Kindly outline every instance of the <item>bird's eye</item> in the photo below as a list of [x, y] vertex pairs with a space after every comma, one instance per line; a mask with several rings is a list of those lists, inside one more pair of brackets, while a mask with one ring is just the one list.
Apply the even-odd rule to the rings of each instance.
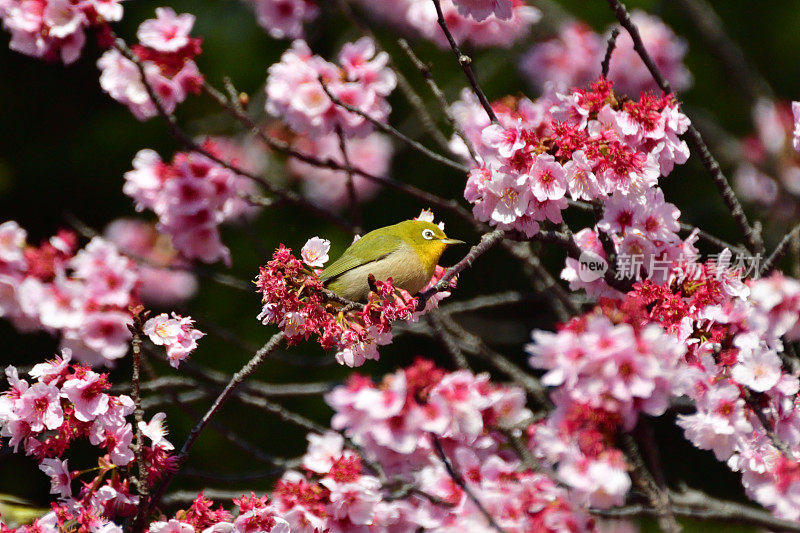
[[433, 231], [429, 229], [425, 229], [422, 233], [423, 238], [427, 240], [432, 240], [435, 236]]

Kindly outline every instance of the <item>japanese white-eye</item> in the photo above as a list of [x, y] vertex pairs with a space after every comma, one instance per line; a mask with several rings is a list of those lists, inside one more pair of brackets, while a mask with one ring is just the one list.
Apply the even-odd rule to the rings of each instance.
[[374, 230], [354, 242], [338, 259], [326, 267], [319, 276], [330, 290], [343, 297], [355, 301], [365, 301], [370, 290], [368, 279], [369, 274], [373, 274], [377, 280], [385, 280], [391, 276], [395, 287], [404, 289], [413, 295], [420, 291], [431, 280], [438, 262], [445, 249], [450, 245], [464, 243], [460, 240], [448, 238], [442, 229], [433, 223], [419, 220], [409, 220]]

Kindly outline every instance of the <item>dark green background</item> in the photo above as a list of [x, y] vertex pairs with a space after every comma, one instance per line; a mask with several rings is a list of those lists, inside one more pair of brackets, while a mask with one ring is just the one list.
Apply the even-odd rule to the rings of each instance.
[[[7, 50], [8, 35], [0, 31], [0, 221], [15, 219], [28, 230], [30, 242], [37, 242], [65, 226], [67, 212], [98, 229], [117, 217], [135, 215], [130, 199], [121, 193], [122, 177], [137, 150], [147, 147], [157, 149], [166, 159], [178, 148], [159, 118], [142, 123], [100, 90], [95, 62], [100, 53], [90, 41], [76, 65], [48, 64]], [[210, 82], [218, 87], [226, 74], [260, 106], [267, 67], [277, 60], [289, 42], [269, 39], [244, 4], [233, 0], [183, 0], [169, 3], [177, 12], [190, 11], [198, 17], [194, 33], [206, 39], [198, 64]], [[729, 31], [782, 99], [799, 99], [800, 5], [790, 0], [763, 2], [720, 0], [713, 2]], [[629, 2], [630, 7], [642, 7], [658, 13], [690, 43], [687, 63], [696, 83], [682, 98], [690, 112], [701, 111], [738, 136], [751, 130], [748, 101], [737, 91], [728, 72], [711, 56], [694, 30], [670, 2]], [[258, 249], [272, 250], [280, 242], [299, 248], [309, 236], [322, 235], [334, 241], [333, 256], [350, 241], [343, 233], [296, 210], [278, 208], [262, 212], [254, 224], [258, 240], [235, 228], [226, 228], [223, 238], [234, 254], [233, 276], [251, 280], [266, 257]], [[743, 498], [738, 478], [706, 453], [690, 447], [667, 419], [655, 424], [671, 483], [683, 481], [725, 497]], [[729, 240], [738, 236], [707, 174], [694, 158], [662, 182], [668, 199], [682, 208], [684, 219]], [[260, 308], [258, 296], [202, 281], [198, 296], [180, 311], [231, 330], [254, 345], [264, 342], [274, 332], [254, 319]], [[525, 364], [521, 347], [532, 327], [552, 327], [552, 317], [547, 308], [538, 304], [467, 317], [464, 322], [521, 365]], [[233, 401], [224, 409], [223, 420], [254, 444], [275, 455], [297, 456], [305, 449], [302, 433], [268, 416], [250, 411]], [[460, 198], [465, 178], [398, 145], [392, 171], [394, 177], [448, 197]], [[270, 362], [258, 371], [258, 379], [275, 382], [342, 380], [348, 373], [310, 342], [291, 349], [292, 358], [311, 357], [316, 366]], [[518, 268], [504, 253], [495, 250], [462, 276], [457, 298], [514, 288], [526, 289]], [[475, 52], [477, 69], [489, 99], [522, 92], [533, 95], [517, 74], [517, 56], [529, 43], [511, 49]], [[231, 447], [213, 431], [206, 431], [193, 451], [190, 465], [201, 470], [229, 474], [270, 469]], [[0, 491], [28, 496], [41, 503], [48, 501], [46, 477], [36, 471], [33, 461], [0, 452]], [[19, 335], [6, 322], [0, 322], [1, 362], [28, 365], [52, 354], [57, 344], [47, 335]], [[369, 362], [359, 370], [378, 376], [421, 355], [449, 364], [438, 344], [405, 336], [383, 351], [380, 363]], [[233, 133], [238, 130], [204, 97], [192, 96], [176, 112], [189, 132]], [[329, 57], [345, 42], [360, 35], [329, 8], [323, 7], [323, 16], [307, 30], [313, 50]], [[415, 216], [425, 205], [386, 190], [362, 210], [368, 229]], [[202, 340], [193, 360], [230, 373], [241, 367], [250, 353], [211, 334]], [[452, 100], [465, 83], [451, 55], [423, 42], [411, 42], [420, 56], [434, 63], [436, 77]], [[613, 20], [605, 1], [572, 0], [557, 3], [601, 31]], [[140, 21], [152, 17], [157, 1], [125, 1], [125, 19], [114, 28], [131, 42]], [[392, 96], [392, 122], [413, 137], [423, 135], [398, 92]], [[424, 97], [431, 101], [416, 72], [398, 52], [391, 33], [381, 29], [378, 34]], [[286, 405], [326, 424], [331, 413], [320, 400], [286, 401]], [[180, 444], [193, 422], [184, 413], [167, 409], [173, 443]], [[475, 242], [476, 235], [461, 222], [440, 211], [451, 235]], [[213, 486], [266, 491], [272, 478]], [[113, 373], [114, 381], [128, 380], [131, 362], [126, 358]], [[557, 274], [563, 257], [559, 251], [548, 250], [544, 257]], [[180, 477], [173, 486], [200, 489], [207, 483]], [[458, 252], [450, 251], [443, 261], [447, 265], [458, 259]], [[773, 230], [766, 237], [771, 246], [779, 235]], [[165, 375], [180, 373], [158, 366]], [[209, 401], [194, 405], [202, 411]]]

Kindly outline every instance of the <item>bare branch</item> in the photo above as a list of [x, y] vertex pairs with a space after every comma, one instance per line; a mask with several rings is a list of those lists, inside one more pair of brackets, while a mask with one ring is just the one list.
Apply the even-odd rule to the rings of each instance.
[[451, 357], [457, 367], [463, 369], [470, 369], [469, 365], [465, 356], [452, 334], [446, 330], [443, 323], [441, 310], [437, 309], [433, 309], [425, 316], [434, 332], [435, 337], [439, 339]]
[[603, 77], [608, 77], [610, 65], [610, 61], [614, 50], [616, 46], [616, 41], [618, 36], [620, 32], [619, 28], [614, 27], [611, 31], [607, 41], [605, 54], [603, 59], [601, 63], [601, 72]]
[[[730, 501], [718, 499], [693, 489], [689, 489], [682, 492], [670, 492], [671, 510], [675, 515], [703, 521], [721, 522], [744, 525], [750, 525], [767, 529], [773, 531], [800, 533], [800, 523], [778, 518], [761, 509]], [[657, 510], [637, 504], [624, 507], [608, 509], [590, 509], [591, 513], [600, 516], [612, 518], [621, 518], [643, 516], [657, 516]]]
[[472, 69], [472, 59], [461, 51], [456, 42], [445, 20], [441, 6], [440, 0], [432, 0], [436, 10], [438, 23], [445, 35], [452, 51], [460, 65], [480, 103], [493, 123], [499, 123], [498, 119], [486, 97], [479, 85]]
[[773, 251], [761, 266], [758, 275], [758, 277], [764, 276], [772, 271], [780, 260], [784, 257], [791, 247], [793, 242], [800, 234], [800, 224], [796, 224], [790, 231], [786, 233]]

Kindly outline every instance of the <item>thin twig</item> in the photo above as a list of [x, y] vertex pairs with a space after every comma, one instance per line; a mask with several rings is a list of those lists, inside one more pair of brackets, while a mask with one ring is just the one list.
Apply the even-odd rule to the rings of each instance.
[[465, 329], [448, 315], [443, 312], [442, 321], [445, 328], [454, 335], [465, 351], [482, 359], [502, 373], [510, 377], [513, 382], [524, 389], [531, 400], [548, 409], [551, 404], [545, 389], [537, 378], [515, 364], [502, 354], [488, 347], [481, 338]]
[[616, 41], [618, 36], [620, 32], [619, 28], [613, 27], [611, 31], [606, 44], [606, 49], [604, 57], [601, 63], [601, 72], [603, 77], [607, 78], [609, 73], [610, 63], [611, 58], [614, 50], [616, 46]]
[[[686, 134], [698, 153], [703, 164], [711, 176], [720, 193], [725, 204], [743, 236], [748, 249], [752, 254], [763, 253], [763, 242], [758, 228], [750, 223], [738, 199], [716, 160], [709, 150], [702, 136], [693, 124], [690, 124]], [[669, 94], [673, 93], [672, 88], [646, 49], [636, 26], [631, 19], [625, 5], [619, 0], [607, 0], [621, 26], [627, 30], [633, 42], [634, 49], [640, 57], [663, 92]]]
[[501, 246], [514, 258], [520, 262], [524, 273], [528, 276], [535, 290], [545, 294], [551, 294], [554, 298], [549, 298], [548, 302], [561, 322], [565, 322], [580, 312], [580, 307], [560, 284], [544, 266], [538, 256], [532, 249], [530, 243], [520, 242], [513, 242], [507, 239], [501, 242]]
[[[397, 66], [392, 55], [387, 52], [388, 66], [392, 68], [397, 80], [397, 86], [414, 109], [414, 118], [419, 120], [425, 130], [442, 149], [450, 150], [447, 139], [443, 133], [439, 130], [430, 113], [424, 104], [423, 100]], [[371, 38], [379, 51], [386, 51], [378, 37], [367, 24], [354, 14], [349, 3], [345, 0], [337, 0], [337, 4], [341, 12], [361, 30], [363, 34]]]
[[365, 119], [381, 131], [398, 139], [404, 143], [432, 160], [453, 168], [461, 172], [466, 173], [470, 170], [463, 165], [431, 150], [420, 143], [407, 136], [389, 124], [382, 121], [372, 116], [360, 109], [348, 103], [344, 102], [331, 92], [321, 75], [318, 79], [321, 86], [326, 94], [334, 104]]
[[430, 437], [434, 445], [434, 449], [437, 455], [444, 465], [448, 473], [455, 483], [463, 490], [465, 494], [473, 503], [476, 507], [486, 519], [490, 526], [499, 533], [504, 533], [505, 529], [501, 528], [492, 515], [488, 511], [468, 486], [463, 478], [455, 469], [453, 465], [448, 458], [437, 436], [431, 433]]
[[711, 4], [705, 0], [676, 0], [675, 3], [687, 14], [690, 21], [695, 27], [706, 44], [706, 48], [716, 55], [720, 62], [725, 66], [724, 71], [731, 74], [750, 103], [754, 103], [760, 98], [773, 98], [773, 92], [767, 81], [760, 74], [738, 45], [730, 37], [725, 31], [723, 23]]
[[771, 272], [779, 261], [784, 257], [789, 250], [793, 242], [800, 234], [800, 224], [798, 224], [787, 233], [783, 237], [779, 243], [773, 251], [763, 263], [759, 271], [758, 278]]
[[448, 123], [452, 127], [454, 132], [462, 139], [473, 161], [477, 164], [480, 160], [476, 150], [471, 140], [469, 139], [461, 126], [450, 111], [450, 107], [444, 94], [435, 81], [431, 71], [431, 67], [420, 60], [416, 55], [413, 50], [405, 39], [399, 39], [398, 44], [419, 71], [437, 100], [438, 104]]
[[670, 503], [668, 491], [659, 487], [646, 467], [633, 437], [624, 432], [620, 437], [626, 455], [632, 466], [631, 476], [633, 480], [648, 499], [656, 511], [659, 527], [664, 531], [670, 533], [679, 533], [681, 528], [674, 516]]
[[479, 311], [501, 306], [512, 305], [525, 302], [538, 301], [542, 300], [542, 295], [534, 294], [526, 294], [516, 291], [508, 291], [506, 292], [477, 296], [471, 299], [458, 301], [441, 306], [442, 310], [450, 314], [455, 314]]
[[479, 85], [472, 69], [472, 59], [461, 51], [456, 42], [450, 30], [444, 17], [441, 5], [440, 0], [432, 0], [437, 13], [437, 20], [440, 27], [444, 33], [449, 45], [461, 67], [479, 101], [490, 119], [492, 123], [500, 123], [488, 100]]
[[[346, 184], [352, 221], [355, 226], [354, 231], [358, 234], [363, 233], [363, 226], [359, 208], [357, 194], [352, 170], [346, 170]], [[346, 139], [341, 127], [337, 125], [336, 130], [339, 141], [339, 146], [342, 156], [344, 164], [350, 169], [352, 167], [346, 146]]]
[[754, 394], [751, 390], [746, 387], [742, 387], [742, 393], [745, 401], [757, 417], [765, 432], [775, 448], [783, 454], [787, 458], [796, 462], [797, 460], [791, 450], [790, 446], [778, 436], [775, 432], [774, 426], [767, 417]]

